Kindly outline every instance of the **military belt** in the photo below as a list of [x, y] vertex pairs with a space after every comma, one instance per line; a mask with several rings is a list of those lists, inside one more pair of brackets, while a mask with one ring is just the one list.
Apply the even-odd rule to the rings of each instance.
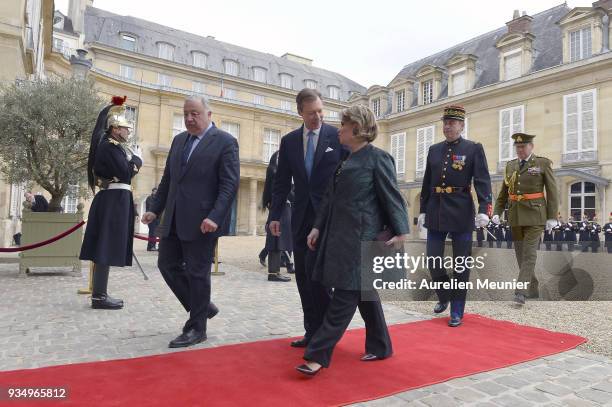
[[535, 199], [544, 198], [544, 192], [540, 192], [538, 193], [523, 194], [515, 195], [511, 194], [510, 193], [509, 198], [514, 201], [531, 200]]
[[437, 186], [433, 188], [433, 192], [436, 193], [440, 194], [449, 193], [447, 194], [453, 193], [462, 192], [466, 191], [470, 193], [471, 189], [469, 186], [465, 187], [459, 187], [447, 186], [443, 187], [439, 186]]
[[107, 189], [106, 187], [107, 190], [118, 189], [126, 190], [131, 191], [131, 185], [123, 183], [109, 183]]

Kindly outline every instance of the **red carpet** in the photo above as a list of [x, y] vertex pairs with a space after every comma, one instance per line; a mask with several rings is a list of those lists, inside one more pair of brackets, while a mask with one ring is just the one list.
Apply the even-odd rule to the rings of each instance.
[[[445, 318], [395, 325], [390, 327], [395, 352], [393, 357], [384, 361], [365, 363], [359, 361], [364, 345], [364, 331], [360, 329], [348, 332], [335, 350], [331, 367], [312, 378], [303, 377], [293, 368], [302, 362], [300, 349], [290, 348], [288, 339], [263, 341], [130, 359], [56, 366], [36, 369], [0, 372], [0, 389], [12, 386], [53, 387], [68, 386], [68, 400], [62, 401], [60, 405], [89, 406], [239, 406], [243, 405], [288, 406], [317, 406], [340, 405], [383, 397], [407, 390], [507, 366], [572, 349], [587, 340], [581, 337], [498, 321], [475, 315], [467, 315], [461, 328], [447, 328]], [[5, 403], [12, 405], [34, 405], [24, 401]], [[45, 406], [57, 404], [47, 401], [37, 405]]]

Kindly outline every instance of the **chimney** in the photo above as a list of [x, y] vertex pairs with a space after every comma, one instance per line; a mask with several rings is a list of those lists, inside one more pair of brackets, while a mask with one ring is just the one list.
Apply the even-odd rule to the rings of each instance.
[[533, 19], [531, 16], [527, 15], [524, 10], [521, 17], [519, 10], [514, 10], [513, 16], [512, 20], [506, 23], [508, 29], [508, 33], [515, 33], [520, 34], [529, 33], [531, 29], [531, 23]]

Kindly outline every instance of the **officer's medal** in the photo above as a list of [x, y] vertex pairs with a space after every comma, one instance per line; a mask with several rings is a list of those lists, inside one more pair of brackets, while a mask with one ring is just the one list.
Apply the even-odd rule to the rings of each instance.
[[452, 158], [453, 161], [452, 168], [456, 170], [461, 171], [465, 165], [466, 156], [464, 155], [453, 155]]

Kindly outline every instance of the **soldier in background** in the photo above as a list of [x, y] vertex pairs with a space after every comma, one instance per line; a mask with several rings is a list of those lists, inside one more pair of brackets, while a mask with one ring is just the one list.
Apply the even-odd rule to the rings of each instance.
[[563, 226], [564, 228], [564, 237], [568, 247], [568, 251], [573, 252], [577, 237], [576, 234], [577, 229], [577, 225], [574, 221], [573, 217], [570, 216], [567, 223]]
[[565, 241], [564, 234], [564, 227], [563, 218], [559, 215], [557, 219], [557, 221], [556, 225], [552, 228], [553, 234], [553, 239], [556, 243], [556, 251], [562, 251], [562, 246], [564, 239]]
[[558, 212], [558, 193], [555, 179], [552, 168], [552, 163], [548, 158], [533, 155], [533, 135], [515, 132], [512, 136], [518, 157], [508, 162], [504, 174], [504, 182], [497, 199], [492, 220], [495, 224], [500, 224], [500, 215], [508, 205], [508, 220], [512, 228], [516, 256], [519, 267], [518, 281], [528, 283], [528, 288], [516, 290], [514, 300], [518, 304], [524, 304], [527, 297], [539, 297], [538, 281], [535, 275], [535, 266], [537, 258], [537, 250], [543, 229], [551, 230], [558, 222], [554, 219]]
[[583, 215], [583, 220], [579, 224], [579, 240], [581, 247], [581, 252], [588, 252], [588, 249], [591, 243], [590, 240], [590, 224], [587, 215]]
[[500, 225], [495, 225], [495, 229], [496, 247], [498, 248], [502, 248], [502, 244], [505, 239], [504, 235], [504, 231], [505, 229], [503, 225], [499, 224]]
[[508, 222], [509, 221], [505, 220], [503, 225], [505, 234], [505, 238], [507, 246], [508, 249], [512, 249], [513, 245], [512, 238], [511, 227]]
[[590, 236], [592, 252], [597, 253], [601, 244], [600, 242], [599, 235], [600, 234], [602, 230], [601, 226], [597, 223], [597, 217], [595, 216], [594, 215], [593, 220], [590, 224]]
[[476, 229], [476, 233], [477, 247], [481, 247], [483, 246], [483, 242], [485, 239], [485, 235], [484, 237], [485, 232], [484, 231], [485, 227], [479, 227], [477, 228]]
[[605, 236], [605, 246], [607, 249], [607, 253], [612, 253], [612, 213], [610, 213], [609, 220], [609, 222], [604, 225], [603, 229]]
[[485, 226], [487, 230], [490, 233], [487, 233], [487, 241], [489, 249], [494, 247], [495, 237], [495, 224], [491, 222], [489, 222], [487, 226]]

